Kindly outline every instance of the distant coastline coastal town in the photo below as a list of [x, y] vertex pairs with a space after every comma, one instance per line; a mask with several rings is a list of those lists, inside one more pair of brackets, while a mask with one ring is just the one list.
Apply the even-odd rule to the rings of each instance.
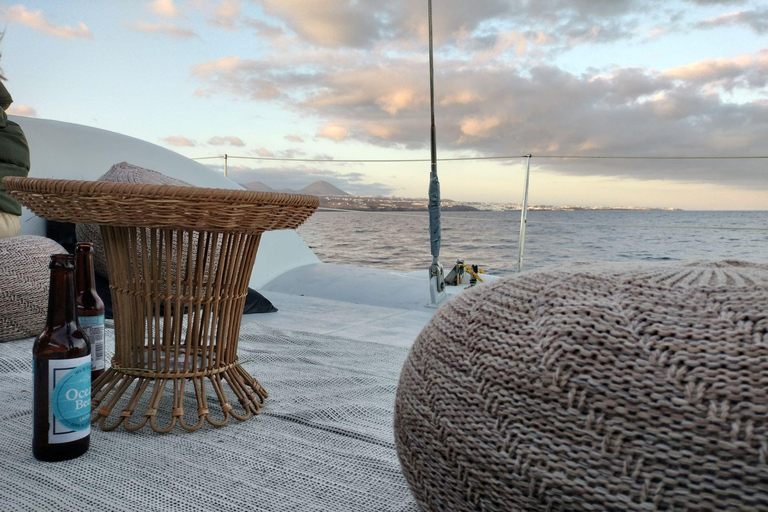
[[[350, 194], [330, 183], [321, 180], [313, 183], [299, 190], [285, 189], [274, 189], [260, 181], [255, 181], [241, 184], [247, 189], [259, 192], [275, 192], [316, 195], [320, 198], [320, 207], [328, 209], [367, 211], [427, 211], [428, 203], [427, 198], [410, 198], [387, 196], [363, 196]], [[440, 208], [444, 211], [516, 211], [522, 209], [522, 205], [518, 203], [502, 203], [459, 201], [448, 199], [442, 199]], [[678, 208], [655, 208], [636, 206], [589, 206], [567, 205], [528, 205], [529, 210], [550, 211], [591, 211], [598, 210], [647, 211], [678, 211]]]

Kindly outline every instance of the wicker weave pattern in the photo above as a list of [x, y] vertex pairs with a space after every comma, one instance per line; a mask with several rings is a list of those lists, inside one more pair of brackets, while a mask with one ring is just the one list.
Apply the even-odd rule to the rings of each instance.
[[[148, 425], [157, 432], [168, 432], [178, 425], [187, 430], [197, 430], [206, 422], [221, 427], [232, 417], [243, 421], [259, 411], [268, 395], [261, 384], [243, 369], [237, 359], [238, 339], [244, 302], [261, 235], [265, 230], [297, 227], [318, 208], [318, 197], [159, 185], [12, 178], [3, 180], [8, 192], [40, 216], [66, 222], [87, 222], [100, 224], [106, 250], [115, 315], [115, 353], [111, 367], [92, 384], [93, 419], [106, 431], [123, 425], [127, 430], [138, 430]], [[185, 389], [193, 389], [197, 401], [196, 422], [185, 421], [183, 402]], [[171, 423], [157, 423], [158, 409], [171, 408]], [[220, 409], [212, 414], [207, 386], [218, 400]], [[229, 387], [240, 405], [233, 405], [224, 386]], [[164, 394], [169, 386], [173, 397], [169, 404]], [[194, 243], [196, 250], [185, 250]]]
[[[247, 288], [261, 235], [182, 231], [102, 226], [112, 280], [110, 284], [115, 310], [116, 347], [112, 367], [93, 383], [94, 421], [98, 420], [102, 430], [112, 430], [123, 424], [127, 430], [138, 430], [148, 423], [156, 432], [167, 432], [178, 425], [187, 430], [197, 430], [207, 421], [217, 427], [226, 424], [230, 416], [242, 421], [258, 413], [268, 395], [259, 382], [242, 369], [237, 359], [238, 337]], [[185, 386], [191, 386], [197, 397], [197, 422], [185, 423], [183, 405]], [[156, 419], [166, 387], [171, 387], [173, 398], [170, 424], [160, 425]], [[212, 387], [220, 405], [220, 414], [211, 414], [206, 383]], [[189, 244], [193, 236], [198, 237], [201, 245], [197, 252], [179, 251], [179, 247]], [[230, 402], [224, 389], [225, 383], [233, 390], [240, 403], [236, 409]], [[171, 274], [171, 261], [181, 270]], [[148, 402], [145, 395], [149, 390], [151, 394]]]
[[[100, 177], [98, 181], [126, 183], [135, 183], [180, 186], [191, 186], [190, 184], [155, 171], [130, 164], [125, 161], [112, 166], [107, 173]], [[78, 223], [76, 229], [78, 241], [93, 243], [93, 264], [96, 273], [104, 277], [109, 278], [106, 260], [106, 252], [100, 230], [98, 225]], [[175, 267], [173, 264], [171, 269], [175, 271]]]
[[35, 236], [15, 236], [17, 237], [0, 238], [0, 342], [14, 340], [39, 335], [45, 327], [49, 286], [49, 267], [50, 255], [66, 252], [59, 244], [47, 238]]
[[163, 185], [147, 185], [91, 181], [60, 180], [8, 177], [3, 182], [10, 195], [41, 217], [62, 222], [87, 222], [117, 226], [180, 229], [217, 232], [233, 231], [256, 234], [271, 230], [298, 228], [317, 208], [320, 200], [315, 196], [193, 187], [171, 187]]
[[641, 268], [581, 266], [526, 274], [460, 295], [440, 310], [419, 336], [403, 368], [396, 401], [396, 441], [403, 471], [417, 500], [425, 510], [571, 511], [577, 510], [768, 510], [768, 265], [722, 262]]

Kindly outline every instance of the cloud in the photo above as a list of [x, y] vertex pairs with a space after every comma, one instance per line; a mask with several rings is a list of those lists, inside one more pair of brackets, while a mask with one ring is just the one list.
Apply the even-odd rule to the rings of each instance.
[[[652, 27], [665, 26], [669, 33], [690, 28], [692, 2], [668, 4], [660, 0], [542, 0], [535, 2], [516, 0], [470, 2], [444, 0], [434, 14], [438, 39], [435, 90], [438, 148], [471, 156], [515, 154], [604, 155], [663, 155], [762, 154], [768, 130], [768, 50], [726, 59], [706, 59], [663, 70], [618, 66], [570, 72], [556, 65], [562, 53], [577, 45], [594, 45], [623, 40], [644, 44]], [[304, 119], [317, 120], [316, 138], [403, 149], [429, 151], [429, 93], [425, 36], [426, 16], [424, 5], [398, 0], [388, 2], [327, 0], [315, 27], [305, 26], [318, 4], [307, 0], [264, 0], [267, 28], [281, 26], [271, 36], [291, 43], [290, 52], [274, 46], [256, 58], [235, 55], [199, 64], [191, 71], [201, 96], [226, 95], [290, 111]], [[674, 162], [591, 160], [539, 161], [535, 164], [565, 173], [722, 183], [732, 186], [768, 188], [761, 170], [753, 161], [738, 161], [724, 172], [722, 161], [684, 161]], [[360, 16], [360, 25], [344, 21]]]
[[185, 39], [199, 37], [197, 33], [192, 29], [181, 27], [172, 23], [164, 22], [155, 23], [143, 22], [138, 22], [124, 25], [127, 29], [138, 32], [150, 34], [159, 34], [181, 39]]
[[165, 143], [172, 146], [183, 147], [194, 147], [198, 145], [194, 140], [181, 136], [169, 136], [159, 140]]
[[219, 146], [227, 144], [231, 146], [235, 146], [242, 147], [246, 144], [239, 138], [235, 136], [213, 136], [208, 142], [209, 145]]
[[241, 6], [239, 0], [220, 0], [213, 9], [208, 19], [208, 23], [212, 26], [223, 30], [232, 31], [237, 29], [237, 22], [239, 21], [241, 12]]
[[[725, 96], [723, 91], [740, 88], [753, 93], [766, 90], [768, 51], [730, 59], [710, 59], [660, 71], [632, 67], [580, 74], [569, 73], [549, 63], [522, 67], [513, 62], [489, 64], [477, 61], [442, 59], [436, 83], [438, 148], [481, 156], [510, 154], [611, 155], [674, 155], [763, 154], [768, 134], [768, 100], [744, 101]], [[226, 94], [270, 102], [320, 120], [319, 138], [427, 151], [429, 140], [429, 95], [425, 58], [381, 55], [374, 66], [365, 52], [316, 50], [288, 54], [282, 59], [235, 59], [202, 64], [196, 77], [210, 94]], [[539, 161], [535, 164], [567, 173], [724, 183], [735, 186], [768, 188], [763, 172], [753, 161], [740, 161], [723, 172], [723, 161], [681, 161], [671, 166], [666, 162], [597, 160]], [[262, 92], [269, 89], [281, 92], [268, 98]], [[310, 77], [298, 71], [312, 65]]]
[[737, 87], [756, 88], [765, 87], [768, 79], [768, 49], [756, 54], [739, 56], [731, 59], [722, 58], [701, 60], [690, 64], [678, 66], [664, 72], [663, 76], [701, 86], [705, 85], [721, 87], [729, 91]]
[[489, 116], [491, 117], [479, 118], [466, 118], [460, 121], [459, 125], [462, 135], [463, 136], [459, 139], [460, 143], [465, 141], [469, 138], [475, 137], [476, 138], [490, 136], [501, 124], [501, 119], [497, 116]]
[[344, 127], [340, 125], [336, 124], [327, 124], [321, 128], [318, 132], [316, 136], [320, 138], [327, 138], [339, 142], [345, 140], [348, 136], [348, 130]]
[[371, 136], [386, 140], [390, 139], [397, 133], [397, 128], [389, 124], [377, 123], [369, 123], [362, 126]]
[[[228, 173], [230, 177], [239, 183], [247, 183], [255, 181], [261, 181], [274, 189], [284, 189], [299, 190], [316, 181], [321, 180], [327, 181], [349, 193], [359, 195], [388, 195], [394, 191], [395, 187], [379, 182], [368, 182], [365, 174], [355, 171], [347, 172], [330, 170], [326, 167], [302, 165], [268, 168], [256, 168], [234, 164], [231, 160], [228, 167]], [[223, 166], [209, 165], [215, 169], [219, 169]]]
[[78, 22], [76, 29], [67, 25], [58, 26], [45, 19], [42, 10], [30, 11], [23, 5], [19, 4], [9, 7], [0, 7], [0, 17], [5, 17], [7, 21], [29, 27], [33, 29], [51, 36], [72, 39], [93, 39], [93, 34], [84, 23]]
[[367, 46], [378, 38], [381, 28], [372, 11], [382, 11], [368, 1], [350, 2], [346, 0], [325, 0], [321, 2], [302, 0], [262, 0], [262, 4], [267, 13], [280, 18], [293, 30], [306, 40], [314, 44], [333, 47], [346, 46]]
[[37, 112], [34, 108], [24, 105], [12, 105], [6, 112], [7, 114], [12, 115], [22, 116], [29, 117], [37, 117]]
[[704, 6], [715, 5], [721, 5], [734, 4], [736, 5], [744, 3], [744, 0], [685, 0], [688, 2], [700, 5], [706, 5]]
[[284, 138], [289, 141], [293, 142], [302, 143], [304, 142], [304, 139], [298, 135], [294, 134], [289, 134], [284, 137]]
[[274, 153], [263, 147], [253, 151], [252, 153], [258, 156], [268, 158], [274, 157], [275, 155]]
[[147, 9], [154, 13], [161, 16], [170, 17], [175, 17], [179, 15], [179, 11], [178, 7], [174, 4], [174, 0], [155, 0], [147, 4]]
[[482, 96], [479, 92], [472, 90], [459, 90], [446, 95], [436, 101], [440, 106], [457, 105], [467, 105], [482, 101]]
[[761, 35], [768, 33], [768, 9], [760, 10], [744, 10], [727, 13], [714, 17], [705, 19], [695, 24], [695, 28], [702, 28], [706, 29], [737, 25], [744, 25], [750, 28], [756, 33]]
[[247, 26], [254, 29], [258, 36], [271, 41], [275, 43], [285, 36], [285, 31], [282, 27], [265, 22], [261, 20], [249, 18], [243, 18], [243, 23]]
[[[638, 37], [639, 13], [652, 12], [665, 4], [660, 0], [539, 0], [535, 1], [515, 0], [443, 0], [434, 7], [433, 18], [435, 41], [438, 46], [460, 40], [495, 41], [484, 51], [505, 52], [510, 49], [520, 54], [531, 44], [559, 45], [564, 48], [579, 44], [607, 42]], [[426, 5], [408, 0], [392, 0], [385, 2], [377, 0], [323, 0], [260, 0], [265, 13], [282, 21], [302, 42], [330, 48], [371, 48], [377, 45], [390, 43], [403, 46], [421, 44], [427, 39], [428, 31]]]
[[237, 96], [245, 96], [254, 100], [274, 99], [280, 96], [280, 88], [276, 86], [276, 82], [295, 79], [294, 84], [298, 84], [301, 79], [301, 75], [295, 71], [279, 70], [281, 77], [275, 77], [273, 73], [274, 69], [271, 65], [252, 59], [242, 59], [238, 57], [226, 57], [200, 64], [193, 68], [192, 75], [203, 80], [206, 84], [194, 93], [198, 96], [209, 96], [213, 94], [228, 93]]

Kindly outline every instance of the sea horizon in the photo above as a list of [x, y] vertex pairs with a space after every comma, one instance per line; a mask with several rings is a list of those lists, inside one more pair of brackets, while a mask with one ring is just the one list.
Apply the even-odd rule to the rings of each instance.
[[[523, 271], [559, 264], [583, 261], [656, 261], [741, 260], [768, 264], [768, 211], [725, 211], [595, 210], [563, 211], [533, 210], [528, 214], [523, 265]], [[312, 217], [298, 229], [299, 234], [323, 262], [404, 271], [424, 270], [431, 262], [427, 212], [326, 211]], [[443, 212], [440, 260], [447, 269], [459, 259], [476, 264], [490, 273], [505, 276], [516, 272], [520, 223], [520, 211], [467, 211], [463, 212]]]

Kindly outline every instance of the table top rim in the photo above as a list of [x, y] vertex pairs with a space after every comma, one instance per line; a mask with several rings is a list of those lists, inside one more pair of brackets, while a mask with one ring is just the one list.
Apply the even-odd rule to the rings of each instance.
[[233, 204], [267, 204], [315, 207], [319, 206], [319, 196], [276, 192], [260, 192], [243, 189], [228, 189], [188, 186], [112, 182], [102, 181], [76, 180], [23, 177], [6, 177], [1, 182], [9, 193], [57, 194], [63, 201], [68, 196], [74, 199], [78, 197], [101, 197], [118, 195], [127, 198], [182, 201], [188, 200], [197, 202], [205, 200], [216, 202], [229, 202]]
[[282, 229], [295, 229], [319, 208], [319, 197], [307, 195], [182, 186], [36, 178], [10, 177], [1, 181], [10, 195], [38, 216], [53, 221], [129, 227], [137, 227], [194, 231], [239, 232], [255, 234]]

